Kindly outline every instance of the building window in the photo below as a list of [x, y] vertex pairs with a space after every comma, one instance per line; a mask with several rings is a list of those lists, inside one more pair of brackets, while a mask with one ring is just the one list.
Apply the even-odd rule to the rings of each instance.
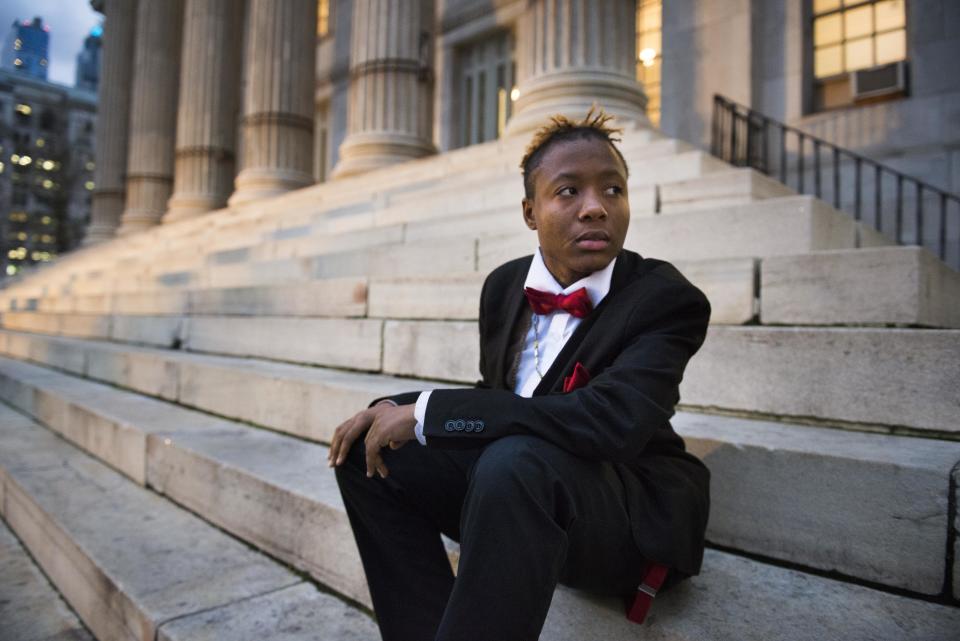
[[500, 137], [512, 112], [513, 103], [520, 95], [515, 86], [515, 58], [513, 38], [511, 32], [501, 31], [490, 37], [459, 48], [457, 52], [457, 93], [460, 106], [460, 145], [464, 146], [481, 143]]
[[330, 0], [318, 0], [317, 11], [317, 37], [322, 38], [330, 34], [331, 20], [331, 4]]
[[636, 48], [637, 56], [636, 71], [637, 79], [642, 85], [648, 100], [647, 107], [647, 114], [654, 126], [659, 126], [660, 114], [662, 52], [661, 33], [662, 0], [639, 0], [637, 4], [636, 23]]
[[905, 79], [902, 62], [906, 59], [906, 0], [813, 0], [813, 62], [815, 83], [814, 106], [817, 110], [827, 109], [903, 95], [905, 88]]

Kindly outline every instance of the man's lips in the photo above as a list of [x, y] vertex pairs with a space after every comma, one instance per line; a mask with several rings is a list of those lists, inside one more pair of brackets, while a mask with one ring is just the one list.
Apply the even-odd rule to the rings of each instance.
[[582, 232], [575, 239], [575, 243], [579, 248], [589, 250], [602, 250], [609, 246], [610, 242], [610, 237], [607, 232], [600, 230]]

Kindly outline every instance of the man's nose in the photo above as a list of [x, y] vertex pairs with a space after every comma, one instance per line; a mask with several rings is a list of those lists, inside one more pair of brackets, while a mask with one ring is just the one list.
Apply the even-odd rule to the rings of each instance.
[[598, 195], [588, 191], [585, 195], [580, 212], [578, 216], [580, 220], [584, 220], [603, 219], [607, 217], [607, 213], [604, 207], [601, 199]]

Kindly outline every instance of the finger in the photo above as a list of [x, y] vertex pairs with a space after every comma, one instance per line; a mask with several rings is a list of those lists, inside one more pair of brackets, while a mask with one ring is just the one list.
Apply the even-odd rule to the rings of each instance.
[[379, 430], [374, 427], [367, 433], [365, 440], [366, 448], [366, 458], [367, 476], [371, 477], [378, 472], [380, 467], [384, 465], [380, 451], [383, 447]]
[[327, 458], [329, 464], [332, 465], [335, 459], [335, 456], [338, 450], [345, 426], [350, 421], [348, 421], [339, 425], [334, 432], [333, 438], [331, 440]]
[[343, 441], [350, 428], [356, 420], [356, 415], [343, 423], [335, 430], [328, 454], [328, 461], [331, 466], [335, 465], [342, 450], [343, 446]]
[[360, 413], [353, 419], [348, 427], [344, 430], [341, 438], [338, 444], [334, 465], [338, 466], [342, 464], [350, 450], [354, 442], [368, 427], [364, 414]]
[[389, 471], [386, 465], [382, 461], [377, 467], [377, 471], [381, 478], [385, 478], [389, 475]]

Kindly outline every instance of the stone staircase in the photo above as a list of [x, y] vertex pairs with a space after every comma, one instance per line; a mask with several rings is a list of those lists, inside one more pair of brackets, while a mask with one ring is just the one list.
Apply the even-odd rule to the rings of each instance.
[[[363, 573], [324, 448], [337, 424], [379, 395], [471, 383], [478, 377], [476, 314], [480, 287], [488, 270], [537, 246], [520, 219], [521, 181], [516, 167], [525, 140], [505, 139], [314, 187], [79, 251], [0, 290], [0, 505], [0, 515], [97, 639], [376, 639]], [[710, 297], [714, 312], [706, 344], [689, 365], [675, 427], [713, 472], [710, 542], [703, 573], [660, 597], [642, 629], [625, 622], [617, 603], [558, 588], [543, 639], [953, 639], [960, 628], [960, 521], [956, 507], [960, 449], [960, 275], [917, 247], [897, 247], [817, 199], [798, 195], [750, 170], [733, 169], [701, 152], [648, 131], [627, 131], [622, 149], [629, 163], [632, 219], [626, 247], [673, 262]]]

